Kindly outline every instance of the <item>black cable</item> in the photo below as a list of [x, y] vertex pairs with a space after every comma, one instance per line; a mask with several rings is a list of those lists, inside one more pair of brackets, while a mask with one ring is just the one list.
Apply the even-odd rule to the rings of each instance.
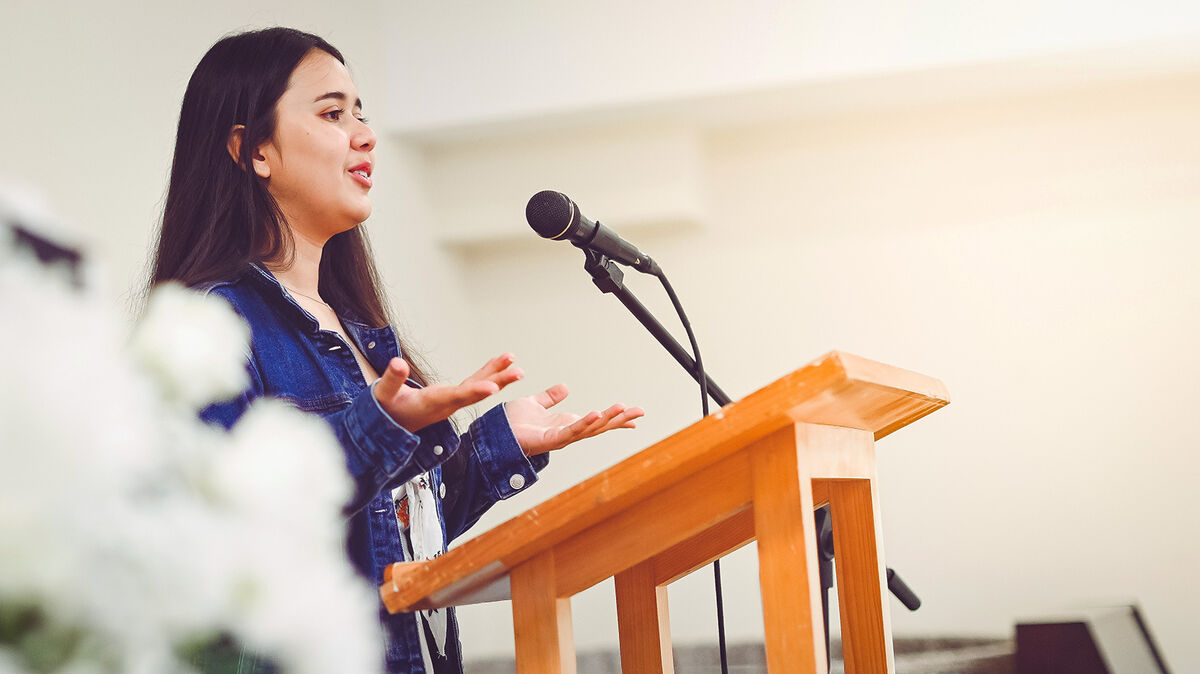
[[[707, 417], [709, 413], [709, 393], [701, 356], [696, 338], [682, 306], [665, 273], [660, 270], [655, 276], [660, 280], [679, 317], [691, 344], [695, 366], [694, 377], [699, 381], [701, 395], [702, 417]], [[715, 559], [713, 564], [720, 660], [722, 674], [728, 674], [728, 665], [720, 565], [720, 559]]]
[[713, 564], [717, 613], [719, 646], [720, 661], [722, 674], [728, 674], [728, 667], [723, 605], [723, 597], [721, 581], [720, 560], [716, 559]]
[[656, 275], [662, 284], [680, 318], [691, 345], [695, 362], [695, 370], [694, 375], [700, 383], [702, 414], [706, 418], [709, 413], [709, 397], [706, 377], [698, 345], [689, 321], [675, 292], [664, 272], [660, 271]]

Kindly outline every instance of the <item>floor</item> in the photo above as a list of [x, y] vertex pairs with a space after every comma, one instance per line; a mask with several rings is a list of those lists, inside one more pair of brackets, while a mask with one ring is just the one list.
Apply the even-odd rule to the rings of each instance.
[[[920, 639], [896, 639], [894, 643], [896, 670], [897, 674], [1011, 674], [1013, 670], [1013, 641], [992, 639], [924, 638]], [[717, 647], [676, 647], [674, 657], [676, 674], [722, 674]], [[737, 644], [728, 648], [728, 674], [758, 674], [767, 672], [763, 644]], [[578, 674], [621, 674], [619, 655], [616, 651], [579, 653]], [[515, 674], [515, 665], [511, 659], [466, 662], [465, 674]], [[834, 658], [830, 667], [831, 674], [844, 673], [844, 666], [840, 658], [840, 644], [835, 642], [833, 646]]]

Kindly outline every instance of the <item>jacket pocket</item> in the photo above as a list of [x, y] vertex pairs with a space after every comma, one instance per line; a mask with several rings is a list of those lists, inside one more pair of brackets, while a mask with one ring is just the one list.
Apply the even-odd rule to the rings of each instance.
[[331, 393], [323, 395], [308, 397], [282, 396], [281, 399], [303, 411], [325, 416], [350, 406], [355, 398], [345, 393]]

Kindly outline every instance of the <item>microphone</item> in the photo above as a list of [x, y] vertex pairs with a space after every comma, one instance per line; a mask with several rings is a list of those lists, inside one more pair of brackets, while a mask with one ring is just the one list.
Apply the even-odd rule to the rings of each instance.
[[661, 271], [655, 262], [636, 247], [599, 222], [594, 222], [584, 216], [576, 204], [564, 194], [549, 189], [533, 195], [526, 206], [526, 218], [532, 229], [544, 238], [555, 240], [568, 240], [579, 248], [593, 251], [644, 273], [659, 275]]

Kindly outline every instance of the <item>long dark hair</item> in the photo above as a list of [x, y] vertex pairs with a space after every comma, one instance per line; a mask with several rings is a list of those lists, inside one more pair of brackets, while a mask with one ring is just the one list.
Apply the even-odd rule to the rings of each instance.
[[[319, 36], [289, 28], [277, 27], [227, 36], [212, 46], [200, 61], [190, 79], [182, 103], [171, 173], [149, 281], [150, 285], [176, 280], [190, 287], [238, 278], [252, 263], [291, 258], [294, 252], [292, 237], [281, 210], [252, 165], [252, 150], [273, 137], [276, 124], [275, 108], [299, 62], [312, 50], [322, 50], [344, 64], [342, 53]], [[339, 313], [377, 328], [393, 323], [368, 241], [360, 226], [333, 236], [324, 246], [319, 271], [318, 291]], [[235, 164], [226, 147], [233, 126], [244, 125], [240, 156]], [[410, 349], [401, 345], [415, 380], [425, 385], [428, 381]]]

